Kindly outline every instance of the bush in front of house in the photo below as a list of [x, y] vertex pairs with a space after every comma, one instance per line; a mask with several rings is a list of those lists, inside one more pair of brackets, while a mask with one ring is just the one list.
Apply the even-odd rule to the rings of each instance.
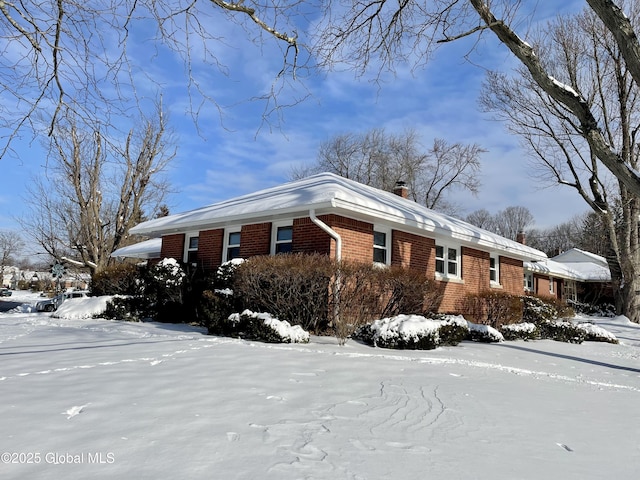
[[227, 318], [222, 327], [227, 336], [270, 343], [309, 343], [309, 333], [304, 330], [298, 325], [292, 326], [289, 322], [278, 319], [267, 313], [257, 313], [250, 310], [246, 310], [241, 313], [234, 313]]
[[432, 319], [417, 315], [400, 315], [376, 320], [369, 324], [360, 327], [353, 336], [370, 345], [384, 348], [401, 349], [412, 349], [425, 350], [434, 349], [442, 345], [456, 345], [468, 335], [469, 329], [467, 322], [460, 316], [445, 316], [438, 319]]
[[330, 308], [329, 313], [332, 317], [331, 329], [341, 345], [345, 343], [358, 328], [374, 319], [391, 317], [404, 314], [431, 315], [440, 303], [441, 295], [433, 280], [428, 280], [423, 273], [397, 266], [384, 267], [354, 262], [342, 262], [336, 265], [336, 274], [330, 285]]
[[467, 318], [478, 324], [486, 324], [496, 329], [505, 324], [515, 323], [521, 321], [523, 313], [523, 306], [520, 296], [518, 296], [495, 290], [486, 290], [479, 293], [465, 295], [458, 306], [458, 310]]
[[580, 314], [587, 315], [602, 317], [612, 317], [616, 316], [616, 312], [614, 304], [609, 303], [593, 304], [585, 303], [574, 301], [568, 301], [569, 305], [575, 312]]
[[141, 271], [138, 266], [130, 263], [121, 263], [108, 266], [92, 275], [91, 282], [91, 291], [94, 296], [113, 295], [135, 295], [140, 293], [140, 287]]
[[533, 323], [524, 322], [505, 325], [500, 325], [499, 330], [505, 340], [509, 341], [518, 340], [522, 340], [527, 341], [539, 338], [539, 328]]
[[615, 344], [619, 344], [617, 337], [605, 329], [596, 325], [592, 323], [586, 322], [581, 322], [576, 324], [576, 327], [584, 331], [586, 335], [585, 341], [600, 342], [610, 343]]
[[587, 336], [586, 330], [571, 322], [566, 320], [556, 321], [558, 320], [551, 320], [538, 323], [537, 325], [540, 332], [540, 339], [549, 339], [561, 342], [580, 344], [584, 342]]
[[215, 289], [213, 290], [204, 290], [202, 293], [198, 303], [198, 317], [201, 325], [207, 328], [209, 334], [216, 335], [230, 335], [228, 319], [230, 315], [238, 310], [238, 303], [235, 298], [231, 289]]
[[504, 341], [503, 335], [497, 330], [489, 325], [479, 324], [468, 322], [469, 332], [466, 338], [474, 342], [489, 343], [496, 343]]
[[283, 255], [251, 257], [238, 266], [233, 276], [232, 289], [235, 297], [241, 301], [244, 309], [249, 309], [253, 311], [268, 312], [275, 317], [300, 326], [306, 331], [317, 333], [326, 331], [329, 320], [328, 311], [330, 282], [335, 276], [335, 264], [327, 256], [302, 254], [287, 254]]
[[99, 317], [111, 320], [120, 320], [138, 322], [150, 318], [150, 314], [148, 302], [141, 296], [114, 296], [107, 302], [105, 312]]

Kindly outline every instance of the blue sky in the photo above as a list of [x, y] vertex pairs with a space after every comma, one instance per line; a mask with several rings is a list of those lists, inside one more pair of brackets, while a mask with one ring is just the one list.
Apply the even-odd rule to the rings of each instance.
[[[175, 213], [285, 182], [292, 166], [313, 161], [321, 143], [338, 134], [384, 128], [389, 132], [399, 132], [407, 128], [416, 129], [427, 148], [434, 138], [443, 138], [451, 142], [477, 143], [487, 151], [481, 158], [481, 188], [477, 197], [459, 191], [453, 197], [465, 214], [483, 207], [494, 213], [509, 206], [524, 205], [533, 213], [538, 229], [553, 226], [588, 210], [586, 204], [570, 188], [541, 184], [516, 137], [510, 136], [504, 126], [479, 111], [477, 99], [485, 68], [508, 70], [515, 64], [507, 50], [487, 36], [472, 55], [474, 65], [462, 59], [469, 43], [461, 42], [444, 45], [426, 67], [413, 72], [401, 65], [394, 76], [386, 74], [380, 86], [370, 81], [374, 74], [357, 79], [351, 71], [331, 72], [304, 77], [297, 88], [299, 92], [307, 91], [312, 95], [300, 104], [284, 109], [280, 129], [261, 124], [264, 102], [247, 100], [265, 91], [281, 66], [278, 47], [270, 39], [260, 48], [244, 39], [243, 33], [220, 17], [209, 19], [222, 33], [239, 40], [234, 44], [221, 45], [215, 53], [228, 69], [228, 75], [224, 75], [209, 66], [195, 63], [195, 71], [206, 91], [224, 107], [223, 116], [210, 105], [202, 108], [197, 128], [190, 114], [183, 61], [164, 49], [156, 50], [143, 41], [131, 47], [132, 58], [142, 67], [134, 74], [151, 76], [162, 88], [143, 81], [138, 92], [151, 97], [161, 92], [176, 139], [177, 155], [168, 173], [174, 192], [169, 199], [170, 211]], [[32, 175], [42, 175], [46, 155], [36, 142], [13, 144], [19, 158], [6, 157], [0, 160], [4, 175], [0, 175], [0, 229], [19, 229], [15, 217], [23, 214], [22, 198]], [[570, 2], [562, 7], [581, 6], [584, 2]], [[553, 13], [538, 11], [537, 20]], [[195, 59], [200, 51], [195, 48], [191, 53]], [[139, 41], [148, 33], [139, 31]], [[287, 101], [288, 90], [280, 98]], [[190, 99], [198, 104], [195, 93]]]

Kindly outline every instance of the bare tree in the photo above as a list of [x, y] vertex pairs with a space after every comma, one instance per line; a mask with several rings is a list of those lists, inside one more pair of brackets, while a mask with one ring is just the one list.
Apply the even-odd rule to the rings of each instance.
[[83, 130], [78, 127], [72, 114], [65, 116], [66, 124], [57, 124], [46, 178], [36, 178], [28, 196], [32, 214], [20, 220], [23, 226], [45, 251], [54, 258], [89, 268], [94, 273], [109, 264], [111, 252], [128, 243], [128, 230], [147, 215], [152, 215], [162, 210], [161, 206], [169, 187], [161, 174], [174, 155], [169, 147], [164, 116], [159, 108], [157, 119], [144, 121], [140, 130], [132, 129], [120, 146], [104, 137], [100, 131]]
[[479, 156], [484, 151], [476, 144], [469, 145], [448, 142], [442, 139], [435, 139], [431, 148], [425, 149], [421, 144], [418, 134], [411, 129], [399, 134], [388, 134], [382, 129], [374, 129], [362, 134], [349, 133], [337, 135], [321, 145], [316, 162], [311, 165], [293, 171], [293, 178], [301, 178], [309, 174], [327, 171], [384, 190], [391, 191], [399, 180], [407, 185], [410, 198], [430, 208], [453, 213], [457, 207], [447, 199], [449, 194], [458, 188], [476, 194], [480, 185], [477, 174], [480, 168]]
[[[551, 97], [534, 82], [527, 70], [520, 70], [514, 78], [492, 72], [487, 78], [482, 104], [506, 121], [511, 130], [522, 138], [525, 145], [550, 178], [559, 184], [571, 187], [581, 196], [599, 218], [607, 233], [608, 247], [605, 253], [617, 290], [616, 300], [619, 310], [635, 320], [640, 319], [636, 293], [640, 287], [637, 278], [640, 271], [639, 230], [640, 205], [638, 195], [628, 189], [626, 183], [610, 174], [599, 161], [591, 143], [583, 136], [583, 128], [567, 111], [566, 107]], [[612, 36], [593, 12], [588, 10], [576, 17], [559, 18], [543, 30], [537, 38], [536, 45], [553, 75], [582, 97], [587, 108], [600, 118], [603, 138], [627, 167], [636, 170], [638, 166], [638, 152], [637, 133], [640, 128], [640, 90], [630, 73]], [[640, 19], [640, 7], [636, 4], [629, 10], [632, 20]]]
[[0, 281], [4, 287], [4, 278], [5, 268], [11, 266], [12, 262], [18, 261], [17, 256], [20, 253], [24, 246], [24, 242], [21, 236], [17, 232], [11, 231], [0, 231]]
[[[146, 90], [154, 80], [147, 73], [147, 64], [136, 63], [136, 56], [130, 54], [129, 44], [145, 43], [145, 50], [159, 57], [165, 50], [184, 59], [185, 85], [196, 98], [192, 107], [193, 116], [197, 116], [203, 102], [210, 102], [214, 109], [220, 107], [203, 86], [210, 83], [208, 75], [212, 69], [224, 75], [230, 73], [215, 51], [238, 43], [236, 38], [224, 38], [215, 19], [240, 26], [234, 33], [244, 30], [247, 38], [257, 44], [256, 56], [261, 56], [260, 47], [269, 40], [282, 47], [282, 66], [274, 81], [271, 91], [257, 95], [267, 100], [265, 115], [278, 110], [277, 95], [287, 78], [294, 78], [300, 52], [294, 21], [301, 6], [307, 8], [302, 1], [268, 2], [244, 0], [108, 0], [101, 2], [88, 2], [77, 0], [46, 0], [37, 2], [0, 2], [0, 38], [3, 45], [0, 57], [0, 127], [6, 130], [0, 145], [0, 159], [10, 148], [12, 139], [29, 129], [35, 134], [44, 133], [54, 135], [57, 124], [69, 109], [86, 124], [93, 124], [97, 119], [103, 126], [111, 114], [118, 115], [127, 110], [141, 98], [136, 91], [143, 86]], [[154, 38], [139, 38], [140, 32], [154, 32]], [[205, 66], [204, 73], [199, 74], [195, 64]]]
[[[557, 75], [579, 50], [567, 51], [567, 58], [555, 57], [560, 66], [548, 59], [547, 52], [539, 50], [541, 43], [525, 41], [514, 29], [532, 21], [522, 22], [519, 13], [520, 2], [469, 0], [464, 1], [436, 0], [427, 3], [407, 1], [399, 2], [352, 0], [340, 15], [329, 14], [319, 36], [318, 48], [324, 55], [324, 64], [329, 66], [338, 61], [348, 61], [362, 72], [377, 60], [384, 67], [393, 68], [397, 63], [410, 59], [418, 65], [428, 60], [436, 45], [490, 32], [517, 58], [526, 73], [520, 85], [519, 95], [510, 94], [515, 103], [519, 103], [522, 111], [534, 116], [538, 114], [536, 101], [555, 110], [557, 118], [563, 117], [566, 126], [556, 130], [557, 123], [543, 124], [542, 128], [572, 142], [579, 136], [583, 142], [579, 149], [566, 142], [572, 153], [579, 150], [582, 155], [575, 165], [593, 173], [581, 187], [583, 192], [591, 196], [590, 205], [604, 214], [612, 202], [607, 197], [610, 186], [605, 172], [611, 175], [621, 192], [620, 204], [625, 206], [621, 230], [617, 231], [615, 222], [607, 221], [612, 248], [607, 258], [618, 289], [617, 310], [639, 323], [640, 312], [636, 305], [638, 273], [633, 265], [637, 265], [637, 202], [640, 197], [640, 178], [631, 147], [636, 134], [622, 142], [610, 141], [614, 129], [605, 127], [610, 116], [602, 97], [604, 84], [610, 82], [615, 90], [604, 95], [616, 95], [626, 102], [635, 97], [635, 89], [630, 87], [630, 82], [640, 82], [640, 43], [635, 32], [637, 2], [602, 0], [587, 0], [598, 30], [591, 30], [595, 38], [584, 37], [585, 44], [595, 49], [579, 59], [593, 65], [586, 56], [596, 52], [602, 58], [608, 54], [608, 75], [592, 66], [587, 75], [594, 84], [589, 90], [584, 89], [582, 67], [562, 76]], [[546, 45], [555, 42], [562, 44], [572, 41], [571, 32], [556, 30], [547, 32]], [[619, 239], [629, 240], [628, 255], [620, 255], [621, 247], [614, 245]], [[578, 185], [572, 171], [569, 178], [557, 177], [563, 182]], [[628, 112], [615, 111], [621, 121], [628, 121]], [[529, 147], [541, 149], [543, 144], [532, 143]], [[564, 158], [568, 155], [560, 150], [557, 157]], [[534, 131], [539, 125], [529, 124]], [[597, 43], [606, 39], [607, 45]]]
[[521, 206], [510, 206], [499, 212], [494, 215], [490, 214], [486, 209], [481, 209], [473, 212], [466, 217], [466, 221], [474, 225], [507, 238], [514, 240], [518, 237], [518, 233], [525, 233], [534, 222], [534, 218], [528, 208]]

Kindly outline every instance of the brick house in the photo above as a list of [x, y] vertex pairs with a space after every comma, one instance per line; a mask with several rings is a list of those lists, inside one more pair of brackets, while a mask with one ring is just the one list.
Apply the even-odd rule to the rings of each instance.
[[419, 271], [436, 280], [444, 295], [439, 311], [454, 312], [459, 301], [466, 293], [477, 293], [492, 289], [518, 295], [523, 294], [524, 262], [541, 262], [548, 259], [543, 252], [481, 229], [455, 218], [435, 212], [408, 199], [406, 188], [400, 185], [394, 193], [383, 191], [328, 173], [324, 173], [186, 212], [143, 222], [132, 229], [131, 234], [161, 239], [160, 257], [172, 257], [202, 269], [213, 269], [230, 259], [290, 252], [319, 253], [337, 259], [401, 266]]

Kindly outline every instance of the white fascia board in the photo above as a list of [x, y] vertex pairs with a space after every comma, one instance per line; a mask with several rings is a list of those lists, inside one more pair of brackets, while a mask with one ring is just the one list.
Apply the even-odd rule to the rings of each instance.
[[155, 237], [190, 231], [202, 231], [220, 228], [224, 228], [232, 225], [241, 225], [266, 222], [279, 220], [287, 218], [295, 218], [308, 217], [310, 209], [315, 209], [318, 214], [323, 214], [328, 213], [333, 207], [333, 202], [325, 202], [312, 205], [297, 206], [269, 211], [252, 212], [209, 219], [201, 219], [193, 221], [178, 221], [155, 225], [150, 221], [148, 226], [143, 223], [136, 226], [131, 229], [130, 233], [140, 235]]
[[[392, 228], [423, 236], [432, 236], [435, 240], [453, 241], [463, 246], [474, 248], [484, 247], [482, 249], [493, 253], [502, 254], [509, 257], [525, 261], [539, 261], [548, 259], [545, 253], [499, 236], [488, 231], [486, 238], [466, 234], [438, 226], [435, 222], [428, 219], [421, 221], [417, 219], [410, 219], [405, 216], [370, 208], [366, 206], [352, 203], [337, 198], [334, 202], [336, 206], [336, 213], [344, 212], [347, 216], [355, 214], [361, 219], [373, 223], [385, 222]], [[492, 241], [491, 238], [498, 238], [503, 239], [504, 243]]]

